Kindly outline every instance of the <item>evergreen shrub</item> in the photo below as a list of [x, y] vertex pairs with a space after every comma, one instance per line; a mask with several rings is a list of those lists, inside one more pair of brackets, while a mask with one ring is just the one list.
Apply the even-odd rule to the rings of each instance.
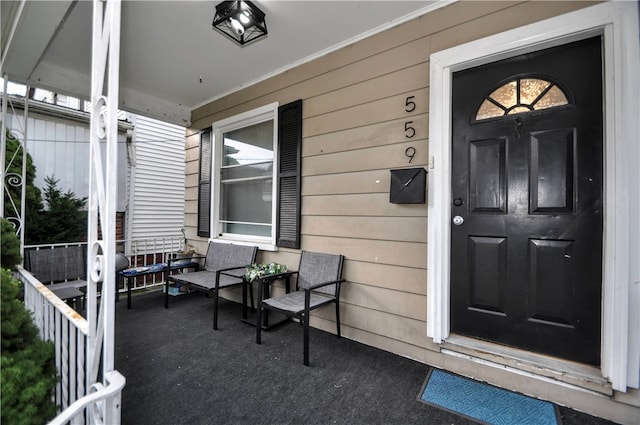
[[20, 296], [22, 291], [20, 282], [13, 278], [10, 271], [3, 268], [1, 272], [0, 303], [1, 331], [0, 382], [2, 393], [0, 411], [0, 422], [15, 425], [39, 425], [49, 422], [56, 414], [56, 407], [53, 401], [53, 392], [58, 379], [55, 363], [54, 343], [44, 341], [39, 338], [38, 331]]

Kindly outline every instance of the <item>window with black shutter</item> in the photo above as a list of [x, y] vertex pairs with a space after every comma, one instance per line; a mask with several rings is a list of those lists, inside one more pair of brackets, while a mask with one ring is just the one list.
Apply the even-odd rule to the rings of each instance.
[[[302, 101], [298, 100], [279, 107], [277, 102], [213, 123], [210, 132], [203, 131], [201, 138], [201, 148], [200, 191], [198, 223], [199, 235], [212, 237], [239, 243], [257, 244], [261, 249], [273, 249], [277, 246], [299, 249], [300, 245], [300, 173], [302, 128]], [[204, 179], [209, 171], [209, 180]]]
[[200, 137], [200, 156], [198, 198], [198, 205], [197, 234], [201, 237], [210, 237], [210, 222], [211, 200], [211, 162], [212, 156], [211, 129], [206, 129], [201, 132]]

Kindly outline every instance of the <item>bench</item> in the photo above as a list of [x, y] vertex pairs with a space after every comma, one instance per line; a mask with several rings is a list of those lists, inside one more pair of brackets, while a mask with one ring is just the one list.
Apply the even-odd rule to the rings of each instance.
[[165, 282], [165, 308], [169, 308], [169, 290], [171, 282], [180, 285], [185, 285], [193, 289], [213, 295], [214, 300], [213, 323], [213, 330], [217, 329], [217, 315], [220, 289], [243, 284], [247, 266], [255, 262], [258, 249], [256, 246], [248, 246], [213, 242], [209, 242], [206, 256], [195, 256], [191, 259], [204, 258], [203, 270], [194, 272], [168, 276]]
[[166, 283], [166, 277], [175, 271], [181, 271], [188, 268], [192, 268], [198, 272], [200, 264], [190, 258], [184, 258], [182, 259], [175, 259], [171, 260], [167, 263], [159, 263], [149, 264], [145, 266], [139, 267], [128, 268], [118, 271], [118, 275], [123, 278], [127, 288], [127, 308], [131, 310], [131, 297], [132, 287], [130, 279], [141, 277], [158, 273], [162, 273]]
[[86, 265], [85, 248], [79, 244], [69, 246], [58, 246], [49, 248], [25, 250], [24, 267], [40, 281], [45, 285], [59, 298], [70, 304], [75, 304], [76, 310], [81, 307], [80, 303], [84, 298], [87, 286], [86, 275]]

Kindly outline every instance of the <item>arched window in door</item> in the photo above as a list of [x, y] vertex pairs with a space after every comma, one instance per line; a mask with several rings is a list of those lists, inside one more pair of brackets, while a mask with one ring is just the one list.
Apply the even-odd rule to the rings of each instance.
[[518, 77], [502, 85], [487, 96], [478, 109], [475, 119], [481, 120], [515, 114], [523, 113], [565, 105], [569, 104], [568, 97], [564, 92], [556, 83], [542, 78], [522, 77]]

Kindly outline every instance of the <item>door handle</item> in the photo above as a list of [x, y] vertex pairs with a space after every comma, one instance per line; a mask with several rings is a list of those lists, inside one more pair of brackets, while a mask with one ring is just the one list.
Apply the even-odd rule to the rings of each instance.
[[464, 222], [464, 221], [463, 217], [459, 216], [454, 216], [452, 221], [454, 225], [459, 226], [463, 224]]

